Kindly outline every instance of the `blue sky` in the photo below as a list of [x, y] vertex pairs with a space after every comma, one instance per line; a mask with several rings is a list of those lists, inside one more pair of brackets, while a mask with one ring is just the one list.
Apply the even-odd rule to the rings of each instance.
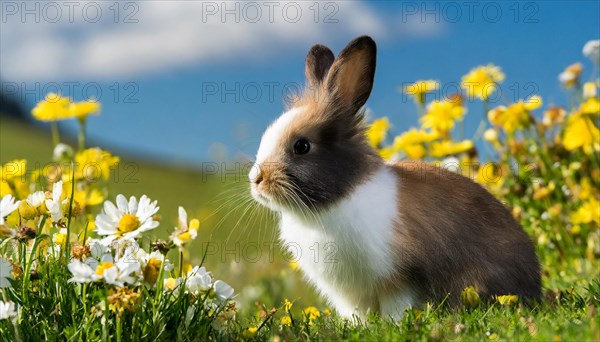
[[[566, 98], [556, 77], [568, 64], [583, 62], [588, 78], [592, 65], [581, 53], [584, 43], [600, 36], [599, 1], [485, 2], [475, 4], [471, 2], [351, 2], [330, 4], [310, 2], [277, 2], [272, 19], [268, 18], [266, 5], [258, 3], [263, 15], [258, 19], [254, 8], [231, 4], [233, 11], [223, 17], [219, 2], [177, 1], [133, 2], [115, 12], [112, 2], [102, 2], [103, 16], [97, 21], [78, 9], [87, 6], [84, 1], [70, 19], [64, 12], [59, 22], [50, 22], [51, 8], [42, 13], [38, 24], [34, 17], [20, 17], [21, 8], [3, 8], [1, 55], [2, 80], [34, 91], [23, 98], [28, 109], [56, 83], [61, 92], [78, 100], [101, 89], [102, 114], [89, 120], [89, 133], [92, 140], [112, 150], [186, 164], [198, 164], [223, 152], [229, 157], [255, 153], [262, 130], [283, 111], [282, 95], [303, 83], [304, 57], [313, 43], [327, 44], [336, 54], [351, 39], [362, 34], [371, 34], [378, 43], [378, 65], [373, 93], [367, 105], [374, 117], [389, 116], [397, 133], [417, 123], [413, 102], [398, 92], [399, 85], [419, 79], [436, 79], [445, 84], [455, 84], [473, 67], [491, 62], [502, 67], [507, 76], [503, 86], [503, 96], [510, 102], [536, 93], [544, 97], [545, 104], [565, 104]], [[467, 134], [474, 131], [481, 114], [481, 102], [469, 106], [466, 125]], [[301, 19], [291, 18], [297, 5], [302, 9]], [[286, 15], [278, 10], [284, 7], [290, 10]], [[74, 82], [70, 89], [66, 82]]]

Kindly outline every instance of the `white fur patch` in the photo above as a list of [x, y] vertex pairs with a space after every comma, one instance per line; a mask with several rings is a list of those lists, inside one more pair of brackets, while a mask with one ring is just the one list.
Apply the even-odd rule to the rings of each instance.
[[369, 308], [375, 311], [379, 306], [378, 290], [382, 281], [389, 278], [395, 270], [392, 255], [392, 245], [394, 225], [398, 218], [397, 177], [387, 166], [383, 166], [370, 179], [356, 188], [352, 194], [318, 216], [304, 216], [284, 210], [281, 217], [281, 238], [284, 245], [298, 261], [306, 276], [343, 316], [351, 317], [357, 307], [362, 314]]
[[379, 298], [380, 310], [382, 317], [389, 317], [396, 321], [400, 320], [403, 315], [405, 310], [415, 304], [415, 298], [413, 293], [410, 289], [406, 289], [404, 292], [398, 293], [388, 296], [383, 296]]
[[269, 126], [263, 135], [261, 141], [256, 157], [256, 164], [259, 165], [264, 162], [277, 151], [284, 131], [293, 122], [297, 115], [302, 112], [303, 108], [299, 107], [300, 108], [294, 108], [284, 113], [275, 121]]

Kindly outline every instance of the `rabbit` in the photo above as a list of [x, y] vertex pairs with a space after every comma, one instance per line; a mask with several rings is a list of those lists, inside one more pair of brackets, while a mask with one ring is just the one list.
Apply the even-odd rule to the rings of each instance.
[[254, 165], [249, 174], [251, 194], [256, 201], [277, 213], [280, 220], [279, 235], [282, 244], [296, 259], [305, 277], [342, 317], [362, 317], [370, 311], [400, 319], [406, 308], [423, 306], [427, 301], [453, 306], [461, 304], [460, 294], [466, 287], [473, 286], [482, 298], [510, 294], [533, 300], [541, 296], [540, 268], [531, 240], [505, 207], [484, 188], [468, 178], [423, 162], [408, 160], [387, 164], [367, 142], [363, 107], [372, 90], [376, 66], [376, 44], [369, 36], [362, 36], [350, 42], [335, 59], [330, 49], [322, 45], [313, 46], [306, 57], [305, 72], [307, 86], [302, 95], [290, 104], [288, 110], [269, 126], [262, 137]]

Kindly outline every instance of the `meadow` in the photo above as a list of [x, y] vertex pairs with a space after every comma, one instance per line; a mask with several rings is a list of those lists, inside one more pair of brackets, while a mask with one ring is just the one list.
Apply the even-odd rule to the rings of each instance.
[[[527, 305], [510, 293], [490, 299], [480, 298], [474, 287], [464, 288], [461, 308], [450, 308], [439, 303], [408, 309], [399, 323], [370, 312], [365, 319], [354, 323], [341, 318], [305, 284], [291, 255], [281, 254], [273, 215], [251, 203], [245, 173], [233, 178], [120, 157], [85, 139], [87, 117], [101, 113], [101, 104], [93, 101], [77, 101], [51, 93], [32, 110], [33, 118], [48, 123], [41, 128], [3, 118], [0, 133], [1, 178], [0, 261], [0, 340], [28, 340], [394, 340], [600, 340], [600, 178], [599, 83], [600, 45], [592, 41], [582, 52], [596, 63], [596, 70], [584, 71], [580, 64], [569, 65], [559, 76], [570, 101], [562, 105], [548, 105], [537, 95], [500, 104], [489, 101], [508, 76], [493, 64], [475, 67], [462, 77], [463, 93], [436, 99], [432, 96], [442, 85], [436, 80], [419, 80], [401, 90], [414, 100], [419, 119], [411, 129], [396, 135], [391, 128], [397, 117], [372, 119], [366, 136], [383, 158], [391, 161], [404, 158], [421, 159], [465, 175], [482, 184], [509, 207], [534, 242], [543, 271], [544, 298], [538, 303]], [[77, 138], [60, 137], [59, 124], [61, 120], [78, 120], [81, 129]], [[466, 115], [479, 117], [480, 125], [473, 135], [466, 136], [463, 126]], [[467, 104], [472, 105], [480, 110], [467, 113]]]

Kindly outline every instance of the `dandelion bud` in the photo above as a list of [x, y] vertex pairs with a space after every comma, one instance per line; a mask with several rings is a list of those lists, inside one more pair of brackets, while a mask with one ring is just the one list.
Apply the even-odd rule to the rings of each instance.
[[29, 272], [31, 273], [30, 274], [29, 279], [32, 281], [37, 280], [41, 279], [40, 278], [39, 274], [37, 270], [33, 270]]
[[74, 258], [82, 261], [88, 258], [91, 254], [91, 250], [89, 245], [81, 246], [83, 245], [76, 245], [72, 247], [71, 252], [71, 256]]
[[161, 240], [157, 240], [151, 244], [151, 247], [153, 251], [157, 251], [164, 255], [166, 255], [169, 251], [171, 247], [169, 245], [166, 241]]
[[496, 130], [494, 129], [488, 129], [484, 132], [483, 136], [485, 140], [492, 143], [497, 141], [498, 139], [498, 134]]
[[72, 147], [68, 145], [63, 143], [58, 143], [54, 149], [53, 154], [53, 159], [58, 162], [64, 160], [68, 160], [72, 159], [73, 155], [73, 151]]
[[464, 306], [468, 307], [469, 308], [474, 308], [478, 306], [480, 301], [480, 298], [477, 292], [473, 286], [469, 286], [462, 291], [461, 296], [461, 300]]
[[11, 274], [14, 280], [20, 278], [23, 273], [23, 269], [22, 267], [11, 260], [9, 260], [10, 263], [12, 267]]
[[33, 229], [29, 227], [24, 226], [19, 229], [19, 230], [16, 235], [16, 237], [20, 243], [25, 243], [36, 238], [36, 231]]
[[20, 205], [19, 206], [19, 213], [21, 217], [25, 220], [30, 220], [34, 218], [38, 215], [38, 211], [30, 205], [25, 201], [21, 201]]
[[[73, 204], [71, 210], [71, 217], [76, 217], [80, 216], [83, 212], [83, 211], [80, 204], [75, 200], [73, 200]], [[62, 206], [63, 213], [65, 213], [65, 217], [69, 212], [70, 200], [67, 200]]]
[[162, 265], [162, 261], [154, 258], [151, 258], [148, 262], [143, 271], [143, 275], [145, 280], [148, 284], [153, 285], [155, 284], [158, 278], [159, 272]]
[[583, 94], [584, 98], [592, 98], [597, 96], [597, 90], [596, 85], [592, 82], [586, 82], [583, 86]]

